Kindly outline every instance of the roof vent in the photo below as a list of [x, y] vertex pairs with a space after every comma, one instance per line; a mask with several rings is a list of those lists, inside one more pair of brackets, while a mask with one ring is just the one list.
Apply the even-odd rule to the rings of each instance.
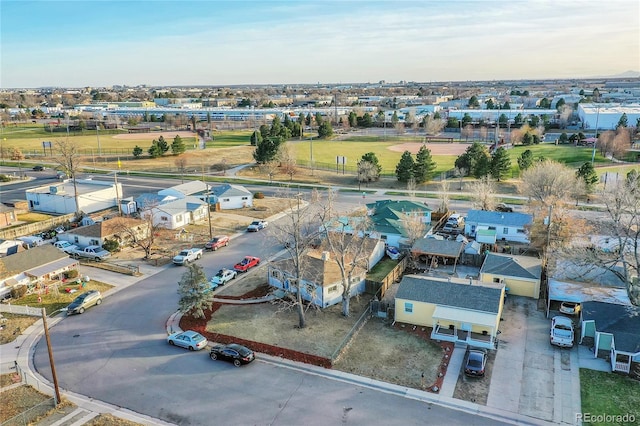
[[329, 261], [330, 259], [330, 253], [327, 251], [323, 251], [321, 257], [322, 260], [325, 261]]

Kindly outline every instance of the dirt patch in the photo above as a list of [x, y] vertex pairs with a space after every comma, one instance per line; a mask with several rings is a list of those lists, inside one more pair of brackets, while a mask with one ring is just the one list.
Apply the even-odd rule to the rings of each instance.
[[495, 351], [488, 351], [486, 367], [485, 368], [485, 377], [481, 378], [471, 377], [467, 377], [464, 373], [464, 361], [459, 374], [454, 392], [453, 397], [459, 399], [482, 405], [486, 405], [489, 392], [492, 371], [495, 359]]
[[116, 417], [110, 414], [101, 414], [83, 425], [88, 426], [101, 426], [105, 425], [114, 426], [136, 426], [141, 424], [127, 420]]
[[0, 410], [0, 422], [3, 422], [21, 413], [25, 413], [26, 418], [21, 420], [29, 424], [37, 419], [43, 418], [53, 408], [53, 402], [51, 398], [37, 391], [30, 386], [24, 385], [12, 389], [9, 391], [2, 392], [2, 410]]
[[40, 317], [19, 315], [7, 313], [3, 313], [0, 326], [0, 345], [12, 342], [25, 330], [41, 318]]
[[425, 143], [427, 144], [411, 142], [390, 146], [386, 149], [396, 152], [401, 152], [408, 151], [415, 155], [423, 145], [430, 150], [432, 155], [459, 155], [465, 152], [466, 150], [471, 144], [463, 143], [446, 143], [442, 142], [438, 143]]

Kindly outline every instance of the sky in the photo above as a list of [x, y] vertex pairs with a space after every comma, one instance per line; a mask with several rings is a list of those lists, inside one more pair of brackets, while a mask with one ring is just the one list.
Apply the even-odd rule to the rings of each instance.
[[640, 0], [539, 1], [535, 0], [415, 1], [377, 0], [215, 1], [96, 0], [52, 1], [0, 0], [0, 88], [73, 87], [147, 84], [154, 86], [269, 84], [337, 84], [412, 81], [421, 82], [602, 77], [640, 70]]

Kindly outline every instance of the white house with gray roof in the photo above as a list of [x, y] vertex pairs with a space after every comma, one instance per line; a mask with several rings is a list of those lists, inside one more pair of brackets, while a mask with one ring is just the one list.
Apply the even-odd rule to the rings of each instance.
[[529, 243], [529, 238], [525, 227], [533, 222], [533, 215], [514, 212], [502, 212], [479, 210], [469, 210], [466, 217], [465, 224], [465, 234], [474, 237], [479, 243], [494, 244], [498, 241], [504, 241], [524, 243]]
[[221, 210], [238, 209], [253, 206], [253, 194], [243, 186], [240, 185], [225, 184], [211, 188], [211, 198], [210, 202], [213, 204], [219, 204]]
[[149, 215], [153, 215], [153, 222], [154, 226], [160, 226], [166, 229], [175, 229], [206, 219], [208, 206], [206, 202], [194, 196], [186, 196], [186, 197], [163, 202], [162, 204], [151, 206], [140, 211], [141, 217], [145, 218]]
[[191, 181], [178, 185], [158, 191], [158, 195], [166, 197], [168, 196], [173, 197], [178, 199], [181, 198], [203, 194], [207, 192], [208, 188], [208, 184], [198, 180], [194, 180], [196, 181]]
[[435, 340], [454, 342], [490, 349], [494, 349], [504, 302], [504, 285], [500, 284], [472, 282], [455, 278], [445, 279], [415, 275], [405, 275], [400, 283], [395, 298], [395, 322], [431, 327], [431, 338]]

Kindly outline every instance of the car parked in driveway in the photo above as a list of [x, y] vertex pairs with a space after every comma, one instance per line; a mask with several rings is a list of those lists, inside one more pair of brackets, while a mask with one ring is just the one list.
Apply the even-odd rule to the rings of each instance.
[[69, 304], [66, 309], [67, 315], [76, 314], [81, 314], [85, 312], [85, 310], [93, 306], [102, 304], [102, 298], [101, 293], [97, 290], [90, 290], [80, 295]]
[[574, 302], [566, 302], [566, 301], [561, 303], [559, 311], [564, 314], [571, 315], [578, 315], [580, 311], [581, 307], [580, 303]]
[[210, 353], [210, 358], [213, 360], [223, 360], [231, 362], [237, 367], [252, 362], [255, 358], [254, 352], [246, 347], [241, 345], [232, 343], [227, 345], [216, 345], [211, 348]]
[[210, 241], [205, 244], [205, 249], [215, 251], [222, 247], [224, 247], [228, 246], [230, 239], [228, 236], [224, 235], [214, 236]]
[[265, 221], [260, 220], [258, 221], [254, 221], [247, 227], [247, 231], [250, 232], [257, 232], [267, 227], [268, 223], [269, 222]]
[[466, 355], [466, 360], [464, 370], [466, 376], [475, 377], [484, 377], [485, 373], [485, 369], [487, 360], [487, 354], [485, 350], [479, 349], [468, 349]]
[[573, 347], [574, 335], [573, 323], [570, 318], [563, 316], [556, 316], [552, 318], [550, 333], [550, 343], [556, 346], [569, 348]]
[[260, 263], [260, 259], [256, 257], [251, 256], [247, 256], [239, 262], [234, 265], [234, 270], [238, 272], [246, 272], [250, 269], [259, 265]]
[[183, 332], [170, 334], [167, 338], [168, 343], [173, 346], [178, 346], [189, 349], [191, 351], [199, 350], [205, 348], [208, 342], [206, 338], [197, 332], [188, 330]]
[[71, 254], [76, 250], [79, 248], [75, 245], [74, 245], [68, 241], [64, 241], [62, 240], [54, 243], [53, 244], [54, 246], [67, 254]]

